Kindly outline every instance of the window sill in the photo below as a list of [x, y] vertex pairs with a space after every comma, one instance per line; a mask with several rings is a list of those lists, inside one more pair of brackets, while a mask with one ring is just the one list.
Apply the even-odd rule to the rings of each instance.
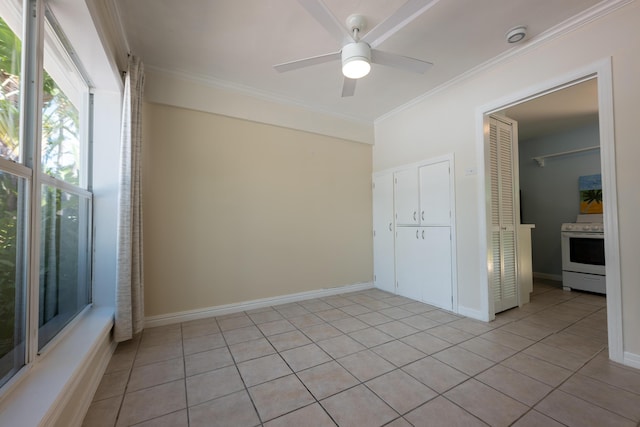
[[[110, 332], [113, 325], [113, 308], [98, 308], [92, 307], [84, 313], [59, 342], [44, 355], [31, 365], [24, 374], [4, 396], [0, 405], [0, 426], [31, 426], [50, 425], [56, 422], [76, 388], [87, 381], [87, 369], [94, 361], [111, 355], [99, 354], [105, 352], [105, 343], [111, 343]], [[107, 346], [112, 352], [114, 346]]]

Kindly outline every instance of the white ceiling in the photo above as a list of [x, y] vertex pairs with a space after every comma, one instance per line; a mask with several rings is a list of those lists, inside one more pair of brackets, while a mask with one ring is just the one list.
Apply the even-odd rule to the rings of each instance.
[[[505, 41], [505, 33], [514, 26], [527, 25], [529, 34], [524, 43], [529, 43], [574, 16], [598, 4], [601, 0], [441, 0], [381, 44], [378, 49], [435, 63], [425, 74], [419, 75], [374, 64], [371, 74], [359, 80], [353, 97], [341, 98], [342, 80], [340, 62], [336, 61], [280, 74], [271, 67], [275, 64], [341, 50], [336, 40], [295, 0], [116, 0], [131, 52], [141, 56], [146, 68], [186, 74], [228, 87], [252, 91], [281, 100], [289, 101], [318, 110], [369, 122], [474, 68], [518, 46], [510, 45]], [[370, 29], [390, 15], [403, 4], [405, 0], [323, 0], [340, 22], [355, 13], [365, 15]]]

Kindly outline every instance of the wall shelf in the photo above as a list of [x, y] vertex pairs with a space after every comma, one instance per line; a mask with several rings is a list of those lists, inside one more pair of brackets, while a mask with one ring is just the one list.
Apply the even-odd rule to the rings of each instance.
[[576, 153], [584, 152], [588, 151], [599, 150], [601, 146], [591, 146], [593, 147], [588, 147], [572, 150], [556, 153], [539, 156], [533, 157], [531, 159], [536, 161], [540, 167], [545, 167], [545, 159], [549, 158], [568, 155]]

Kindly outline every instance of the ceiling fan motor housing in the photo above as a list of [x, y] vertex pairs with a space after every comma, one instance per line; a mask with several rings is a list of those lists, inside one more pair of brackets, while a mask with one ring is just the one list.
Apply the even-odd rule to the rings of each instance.
[[356, 79], [366, 76], [370, 72], [371, 52], [371, 48], [366, 42], [354, 42], [346, 45], [342, 48], [342, 70], [344, 75], [349, 78]]

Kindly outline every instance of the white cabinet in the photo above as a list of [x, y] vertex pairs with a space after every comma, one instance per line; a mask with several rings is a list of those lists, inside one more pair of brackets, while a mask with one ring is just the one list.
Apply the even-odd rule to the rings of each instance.
[[516, 145], [513, 140], [514, 136], [512, 123], [503, 121], [490, 117], [489, 160], [491, 207], [490, 267], [489, 278], [494, 297], [494, 312], [497, 313], [518, 305], [517, 241], [517, 225], [519, 220], [516, 208], [518, 200], [515, 189], [517, 185], [517, 157], [514, 152]]
[[390, 292], [395, 292], [394, 238], [394, 215], [393, 202], [394, 178], [392, 173], [385, 174], [374, 176], [373, 183], [373, 208], [374, 262], [374, 285], [383, 290]]
[[448, 160], [402, 170], [395, 173], [395, 200], [396, 224], [400, 226], [407, 225], [450, 225], [450, 165]]
[[451, 235], [450, 227], [398, 227], [396, 234], [396, 262], [397, 294], [421, 301], [448, 310], [452, 310], [453, 306]]
[[449, 310], [453, 310], [454, 255], [453, 251], [451, 214], [453, 201], [453, 190], [451, 174], [452, 157], [448, 157], [399, 168], [394, 171], [374, 175], [373, 206], [374, 238], [374, 283], [378, 288]]

